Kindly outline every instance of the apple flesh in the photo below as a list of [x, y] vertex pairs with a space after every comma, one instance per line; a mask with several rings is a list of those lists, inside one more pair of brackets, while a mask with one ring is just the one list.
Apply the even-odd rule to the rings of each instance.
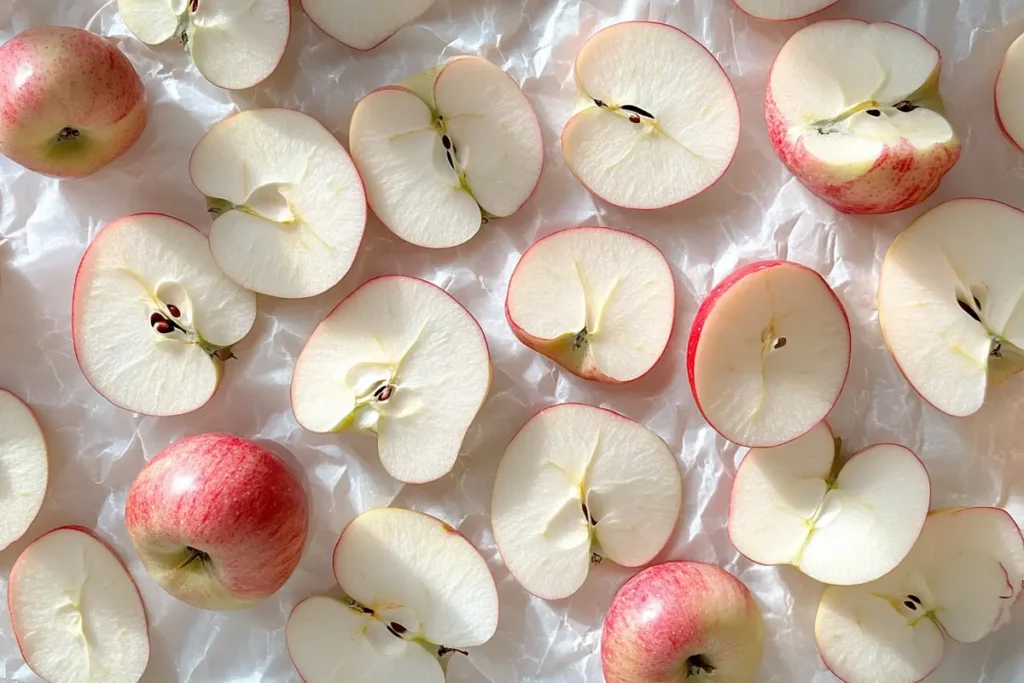
[[483, 332], [470, 314], [445, 291], [416, 277], [386, 276], [369, 280], [338, 305], [314, 331], [296, 361], [291, 388], [292, 407], [298, 423], [312, 432], [329, 433], [351, 429], [376, 434], [381, 461], [390, 476], [407, 483], [424, 483], [438, 479], [452, 470], [468, 429], [488, 394], [491, 372], [488, 348]]
[[997, 80], [996, 89], [996, 105], [997, 115], [1001, 128], [1010, 140], [1024, 152], [1024, 34], [1009, 47]]
[[143, 603], [133, 579], [113, 550], [90, 531], [79, 527], [61, 527], [44, 534], [23, 550], [12, 567], [8, 587], [8, 602], [14, 634], [26, 663], [36, 675], [49, 683], [80, 683], [84, 681], [102, 681], [106, 683], [138, 683], [147, 668], [150, 652], [148, 625]]
[[4, 485], [0, 492], [0, 551], [22, 537], [37, 516], [45, 497], [48, 483], [48, 452], [43, 430], [30, 407], [9, 391], [0, 388], [0, 472]]
[[727, 74], [711, 53], [687, 34], [667, 24], [645, 21], [620, 23], [599, 31], [582, 46], [575, 63], [574, 74], [581, 100], [574, 115], [565, 126], [561, 142], [563, 156], [572, 173], [594, 195], [614, 205], [627, 208], [656, 209], [676, 204], [695, 196], [715, 183], [727, 170], [739, 144], [740, 120], [737, 98]]
[[248, 440], [225, 434], [206, 434], [182, 439], [166, 448], [144, 467], [130, 487], [124, 516], [129, 536], [149, 574], [169, 593], [185, 603], [208, 610], [232, 610], [250, 607], [272, 595], [287, 581], [303, 553], [308, 521], [307, 499], [301, 484], [278, 457]]
[[893, 242], [882, 263], [878, 294], [879, 319], [883, 336], [897, 365], [912, 387], [928, 402], [944, 413], [961, 418], [981, 410], [989, 391], [1024, 369], [1024, 309], [1019, 306], [1024, 277], [1017, 255], [1024, 249], [1024, 212], [993, 200], [964, 198], [949, 201], [922, 215]]
[[839, 0], [734, 0], [737, 7], [745, 13], [755, 18], [773, 21], [783, 21], [803, 18], [823, 10], [836, 4]]
[[828, 425], [822, 422], [807, 434], [781, 447], [750, 450], [745, 456], [734, 478], [728, 527], [730, 538], [739, 552], [756, 563], [770, 565], [791, 564], [813, 579], [832, 585], [853, 585], [866, 583], [882, 577], [901, 563], [915, 544], [929, 511], [931, 487], [927, 470], [915, 454], [902, 446], [881, 444], [860, 451], [844, 462], [840, 461], [836, 439]]
[[437, 0], [302, 0], [302, 7], [313, 23], [334, 39], [354, 49], [365, 51], [379, 46], [403, 27], [420, 18]]
[[892, 23], [872, 23], [848, 19], [822, 21], [799, 30], [783, 47], [771, 70], [765, 108], [769, 136], [777, 155], [810, 191], [843, 213], [876, 214], [898, 211], [915, 206], [930, 196], [959, 158], [962, 144], [944, 115], [938, 88], [941, 57], [937, 49], [916, 32]]
[[763, 621], [758, 606], [746, 586], [736, 578], [718, 567], [696, 562], [670, 562], [648, 568], [630, 579], [616, 594], [605, 618], [601, 642], [601, 662], [606, 683], [668, 683], [690, 679], [738, 683], [754, 683], [759, 668], [763, 649]]
[[404, 85], [383, 87], [368, 94], [356, 107], [350, 127], [350, 150], [364, 181], [369, 204], [382, 223], [403, 240], [429, 248], [456, 247], [472, 238], [487, 219], [508, 217], [518, 211], [534, 193], [543, 169], [543, 139], [534, 109], [516, 82], [496, 65], [476, 56], [457, 57], [438, 69], [419, 74]]
[[492, 523], [497, 547], [511, 574], [527, 591], [543, 599], [556, 600], [570, 596], [581, 588], [593, 562], [605, 558], [625, 567], [638, 567], [651, 562], [667, 543], [676, 524], [682, 504], [681, 472], [672, 452], [662, 439], [640, 424], [611, 411], [583, 404], [561, 404], [541, 410], [520, 429], [502, 456], [495, 479], [491, 505]]
[[687, 368], [690, 385], [698, 409], [713, 428], [730, 441], [747, 447], [770, 448], [794, 440], [824, 420], [839, 398], [849, 370], [851, 355], [851, 332], [843, 304], [820, 275], [805, 266], [785, 261], [764, 261], [751, 264], [733, 272], [712, 290], [697, 312], [688, 343]]
[[93, 174], [119, 157], [136, 143], [147, 123], [147, 101], [145, 88], [130, 61], [109, 41], [88, 31], [70, 27], [45, 26], [27, 29], [0, 47], [0, 152], [22, 166], [39, 173], [62, 178], [81, 178]]
[[84, 375], [93, 387], [112, 403], [127, 410], [155, 416], [181, 415], [203, 407], [219, 386], [224, 361], [232, 357], [230, 347], [241, 340], [255, 324], [256, 296], [235, 284], [215, 265], [206, 237], [187, 223], [163, 214], [137, 214], [114, 221], [96, 235], [83, 256], [75, 279], [71, 326], [76, 356]]
[[192, 183], [207, 196], [208, 210], [216, 216], [209, 237], [213, 257], [226, 274], [248, 290], [285, 299], [316, 296], [337, 284], [351, 268], [363, 235], [367, 211], [362, 182], [348, 154], [334, 136], [316, 120], [301, 112], [285, 109], [264, 109], [242, 112], [219, 122], [200, 140], [191, 157], [189, 167]]
[[646, 374], [662, 356], [671, 336], [675, 313], [675, 287], [672, 272], [663, 254], [649, 241], [626, 232], [600, 227], [584, 227], [561, 231], [538, 241], [524, 254], [511, 277], [506, 302], [506, 317], [514, 334], [523, 343], [585, 379], [614, 383], [631, 382]]
[[284, 54], [290, 31], [290, 10], [288, 0], [118, 0], [118, 9], [129, 30], [141, 41], [149, 45], [162, 44], [173, 38], [181, 43], [189, 54], [202, 76], [218, 87], [231, 90], [247, 89], [261, 83], [276, 70]]

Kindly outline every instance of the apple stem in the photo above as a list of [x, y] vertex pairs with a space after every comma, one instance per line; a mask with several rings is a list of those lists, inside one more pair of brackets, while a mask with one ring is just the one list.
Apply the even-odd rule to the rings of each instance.
[[77, 139], [81, 134], [78, 129], [71, 127], [65, 127], [57, 134], [57, 141], [62, 142], [68, 140]]
[[209, 560], [209, 555], [206, 553], [190, 546], [186, 546], [186, 550], [189, 554], [189, 556], [179, 567], [179, 569], [183, 569], [196, 562], [204, 564]]

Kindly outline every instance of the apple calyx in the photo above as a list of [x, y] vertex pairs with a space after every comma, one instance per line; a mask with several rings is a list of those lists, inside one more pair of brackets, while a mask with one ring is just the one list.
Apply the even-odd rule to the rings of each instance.
[[[157, 286], [155, 293], [151, 295], [149, 322], [154, 332], [161, 341], [165, 340], [197, 345], [211, 357], [224, 361], [235, 358], [231, 351], [231, 346], [217, 346], [204, 339], [191, 321], [191, 301], [182, 285], [171, 282], [164, 282]], [[181, 307], [169, 301], [174, 300], [180, 303]]]
[[696, 654], [687, 658], [685, 665], [685, 674], [684, 678], [687, 680], [693, 678], [701, 678], [705, 675], [710, 675], [716, 672], [716, 667], [712, 666], [705, 656], [700, 654]]

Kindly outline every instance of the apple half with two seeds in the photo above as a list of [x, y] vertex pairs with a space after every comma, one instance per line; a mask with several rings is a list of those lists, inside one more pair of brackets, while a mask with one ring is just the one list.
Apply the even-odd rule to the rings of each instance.
[[1024, 34], [1014, 41], [1008, 50], [997, 80], [995, 96], [997, 115], [1001, 128], [1012, 142], [1024, 152]]
[[75, 280], [71, 323], [75, 354], [85, 377], [96, 390], [113, 404], [130, 411], [155, 416], [181, 415], [202, 407], [216, 392], [225, 360], [231, 358], [231, 347], [247, 335], [256, 320], [256, 296], [238, 286], [219, 269], [211, 255], [207, 238], [189, 224], [162, 214], [136, 214], [118, 220], [101, 229], [83, 255]]
[[305, 683], [443, 683], [446, 678], [437, 657], [487, 643], [497, 630], [499, 607], [497, 589], [486, 563], [475, 547], [452, 527], [430, 515], [397, 508], [381, 508], [359, 515], [344, 531], [334, 551], [334, 573], [347, 599], [315, 597], [302, 601], [291, 613], [286, 628], [286, 643], [292, 661]]
[[40, 424], [30, 407], [9, 391], [0, 388], [0, 476], [4, 483], [0, 493], [0, 549], [4, 549], [22, 537], [35, 519], [43, 503], [48, 485], [48, 451], [45, 437]]
[[12, 567], [8, 587], [8, 603], [13, 629], [21, 654], [34, 673], [49, 683], [81, 683], [86, 680], [106, 683], [135, 683], [141, 679], [149, 663], [150, 643], [146, 613], [137, 587], [125, 566], [109, 546], [89, 530], [78, 527], [61, 527], [44, 534], [23, 550]]
[[381, 461], [390, 476], [407, 483], [424, 483], [438, 479], [451, 471], [459, 454], [465, 434], [488, 394], [491, 372], [488, 348], [483, 332], [470, 314], [452, 297], [437, 286], [415, 277], [385, 276], [369, 280], [340, 303], [314, 331], [296, 361], [291, 388], [292, 407], [298, 423], [312, 432], [327, 433], [353, 429], [376, 434]]
[[689, 337], [687, 367], [691, 389], [698, 409], [713, 428], [730, 441], [747, 447], [768, 448], [791, 442], [824, 420], [837, 402], [848, 375], [851, 359], [851, 332], [845, 309], [835, 293], [818, 273], [800, 264], [778, 260], [757, 262], [734, 271], [712, 290], [698, 311]]
[[769, 137], [778, 156], [810, 191], [841, 212], [856, 214], [880, 214], [911, 208], [928, 198], [960, 157], [961, 143], [944, 114], [938, 87], [941, 56], [938, 50], [918, 33], [895, 24], [845, 19], [822, 21], [799, 30], [782, 48], [771, 70], [765, 108]]
[[900, 445], [882, 444], [864, 449], [843, 462], [838, 454], [839, 442], [824, 421], [802, 437], [776, 448], [750, 450], [745, 456], [734, 478], [728, 527], [729, 536], [737, 550], [752, 561], [766, 565], [790, 564], [821, 583], [836, 585], [858, 585], [878, 579], [897, 567], [912, 549], [927, 518], [931, 495], [930, 479], [924, 465], [914, 453]]
[[290, 31], [290, 18], [289, 0], [118, 0], [118, 9], [127, 27], [139, 40], [149, 45], [158, 45], [174, 39], [180, 42], [188, 52], [202, 76], [218, 87], [233, 90], [250, 88], [265, 80], [276, 70], [284, 54]]
[[347, 153], [335, 137], [315, 119], [299, 111], [284, 109], [264, 109], [241, 112], [220, 122], [202, 138], [192, 153], [189, 169], [193, 185], [207, 196], [209, 211], [216, 216], [209, 234], [211, 254], [226, 274], [246, 289], [281, 298], [302, 298], [318, 295], [338, 283], [349, 272], [362, 238], [367, 212], [362, 180]]
[[990, 390], [1024, 370], [1024, 308], [1021, 304], [1024, 276], [1019, 256], [1024, 252], [1024, 211], [993, 200], [965, 198], [945, 202], [920, 217], [895, 239], [881, 266], [878, 296], [879, 321], [886, 344], [900, 370], [922, 398], [942, 412], [960, 418], [980, 411]]
[[525, 252], [510, 279], [506, 304], [506, 317], [515, 336], [526, 345], [558, 363], [571, 372], [586, 379], [615, 383], [630, 382], [646, 374], [662, 357], [671, 336], [675, 313], [675, 286], [671, 270], [662, 252], [647, 240], [623, 231], [600, 227], [583, 227], [561, 231], [539, 240]]
[[350, 149], [365, 184], [368, 202], [380, 221], [400, 238], [416, 245], [433, 248], [455, 247], [471, 239], [487, 219], [507, 217], [519, 210], [534, 193], [542, 172], [544, 153], [540, 125], [532, 106], [516, 82], [497, 66], [478, 56], [457, 57], [443, 66], [415, 76], [405, 84], [380, 88], [368, 94], [356, 107], [350, 126]]
[[661, 438], [640, 424], [609, 410], [581, 404], [561, 404], [541, 410], [520, 429], [506, 450], [499, 465], [493, 489], [491, 513], [496, 544], [511, 574], [527, 591], [543, 599], [558, 600], [576, 593], [583, 584], [593, 562], [605, 558], [625, 567], [639, 567], [652, 561], [668, 542], [682, 506], [682, 483], [679, 467], [671, 450]]
[[365, 51], [377, 47], [405, 26], [420, 18], [437, 0], [301, 0], [303, 9], [313, 23], [334, 39], [354, 49]]
[[662, 23], [638, 21], [615, 24], [596, 33], [583, 45], [575, 61], [574, 76], [581, 97], [576, 112], [563, 129], [561, 144], [563, 155], [571, 171], [591, 193], [611, 204], [626, 208], [655, 209], [677, 204], [707, 189], [723, 175], [731, 163], [739, 143], [740, 121], [738, 102], [730, 80], [717, 60], [706, 48], [679, 29]]
[[929, 515], [916, 545], [900, 566], [879, 580], [859, 586], [826, 588], [815, 621], [815, 639], [826, 666], [846, 683], [916, 683], [927, 677], [943, 661], [944, 634], [959, 642], [972, 644], [1005, 624], [1024, 587], [1024, 540], [1016, 523], [1005, 511], [991, 507], [938, 510]]
[[781, 21], [799, 19], [812, 15], [836, 4], [840, 0], [734, 0], [737, 7], [745, 13], [755, 18], [773, 21]]

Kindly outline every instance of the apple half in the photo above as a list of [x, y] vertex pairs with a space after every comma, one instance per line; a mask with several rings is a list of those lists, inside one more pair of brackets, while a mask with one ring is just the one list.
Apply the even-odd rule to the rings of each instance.
[[962, 144], [944, 114], [938, 87], [941, 53], [920, 34], [896, 24], [843, 19], [822, 21], [801, 29], [784, 45], [771, 69], [765, 107], [769, 136], [777, 155], [810, 191], [843, 213], [874, 214], [894, 212], [915, 206], [930, 196], [959, 158]]
[[837, 402], [848, 375], [851, 359], [851, 332], [845, 309], [835, 293], [818, 273], [800, 264], [777, 260], [752, 263], [733, 272], [713, 289], [697, 312], [688, 343], [687, 368], [690, 385], [697, 407], [709, 424], [725, 438], [740, 445], [755, 448], [770, 448], [792, 441], [823, 421]]
[[297, 359], [291, 385], [291, 402], [297, 422], [308, 430], [322, 434], [350, 429], [376, 434], [381, 461], [388, 473], [404, 483], [423, 483], [435, 480], [452, 471], [466, 433], [487, 395], [492, 374], [485, 336], [476, 321], [456, 300], [439, 287], [415, 277], [385, 276], [369, 280], [345, 299], [316, 328]]
[[23, 536], [35, 519], [42, 505], [48, 487], [48, 449], [41, 426], [30, 407], [9, 391], [0, 388], [0, 475], [4, 483], [0, 493], [0, 550], [6, 548]]
[[592, 563], [605, 558], [625, 567], [639, 567], [652, 561], [669, 540], [682, 506], [682, 485], [679, 467], [671, 450], [659, 436], [639, 424], [612, 411], [583, 404], [561, 404], [542, 409], [524, 425], [509, 444], [498, 467], [490, 506], [496, 545], [512, 576], [531, 594], [553, 601], [573, 595], [584, 583]]
[[582, 378], [613, 383], [630, 382], [648, 373], [662, 356], [671, 336], [675, 314], [675, 287], [672, 272], [662, 252], [647, 240], [623, 231], [600, 227], [583, 227], [560, 231], [538, 241], [525, 252], [510, 279], [505, 310], [510, 327], [519, 340]]
[[99, 231], [85, 252], [75, 279], [71, 323], [75, 354], [83, 373], [92, 386], [110, 402], [129, 411], [155, 416], [181, 415], [202, 407], [213, 395], [219, 385], [225, 360], [231, 358], [231, 346], [247, 335], [256, 320], [256, 296], [238, 286], [218, 268], [211, 255], [207, 238], [192, 226], [164, 214], [136, 214], [119, 219]]
[[284, 54], [290, 32], [291, 15], [288, 0], [117, 0], [118, 9], [128, 29], [143, 43], [156, 46], [172, 39], [178, 40], [188, 52], [202, 76], [218, 87], [231, 90], [239, 90], [253, 87], [268, 78], [277, 68]]
[[191, 155], [189, 169], [193, 185], [206, 196], [210, 213], [216, 216], [210, 231], [210, 249], [220, 268], [241, 286], [258, 293], [284, 298], [303, 298], [317, 295], [336, 285], [349, 271], [362, 240], [367, 211], [362, 181], [343, 145], [317, 120], [301, 112], [287, 109], [263, 109], [240, 112], [216, 124], [200, 141]]
[[720, 64], [706, 48], [678, 28], [656, 22], [633, 21], [613, 25], [594, 34], [582, 47], [575, 61], [574, 74], [581, 101], [562, 133], [561, 145], [565, 161], [578, 180], [593, 194], [610, 203], [624, 208], [655, 209], [677, 204], [696, 195], [713, 185], [727, 170], [738, 147], [740, 132], [739, 106], [732, 84]]
[[930, 507], [931, 489], [928, 472], [917, 456], [905, 447], [885, 443], [864, 449], [843, 462], [837, 453], [839, 444], [825, 421], [803, 436], [780, 447], [749, 450], [737, 471], [732, 489], [728, 531], [736, 550], [754, 562], [766, 565], [790, 564], [815, 580], [832, 585], [859, 585], [878, 579], [897, 567], [912, 549], [921, 532]]
[[1007, 52], [996, 83], [996, 103], [997, 117], [1002, 129], [1010, 140], [1024, 152], [1024, 34], [1013, 42]]
[[420, 18], [437, 0], [301, 0], [303, 9], [314, 24], [334, 39], [354, 49], [365, 51], [377, 47], [405, 26]]
[[1024, 306], [1020, 306], [1024, 280], [1018, 255], [1024, 252], [1024, 211], [992, 200], [966, 198], [947, 201], [921, 216], [896, 238], [886, 255], [881, 268], [878, 295], [879, 320], [884, 338], [898, 367], [914, 389], [938, 410], [958, 418], [980, 411], [990, 390], [1024, 369]]
[[839, 0], [734, 0], [737, 7], [745, 13], [755, 18], [773, 21], [783, 21], [803, 18], [823, 10], [836, 4]]
[[150, 647], [147, 618], [141, 597], [130, 574], [113, 550], [90, 531], [79, 527], [61, 527], [44, 534], [24, 549], [12, 566], [8, 588], [8, 603], [14, 632], [21, 654], [34, 673], [49, 683], [80, 683], [84, 681], [101, 681], [105, 683], [137, 683], [148, 666]]
[[451, 248], [469, 241], [488, 219], [507, 217], [519, 210], [534, 193], [542, 171], [544, 155], [540, 125], [532, 106], [516, 82], [497, 66], [480, 57], [466, 56], [450, 60], [443, 67], [418, 74], [402, 85], [384, 87], [371, 92], [357, 104], [350, 126], [350, 152], [364, 180], [369, 204], [382, 223], [403, 240], [428, 248]]
[[1005, 511], [993, 508], [968, 508], [932, 512], [926, 522], [917, 544], [901, 565], [879, 580], [860, 586], [826, 588], [815, 620], [815, 638], [824, 662], [834, 674], [847, 683], [917, 683], [925, 678], [942, 663], [945, 635], [965, 644], [978, 641], [1007, 622], [1024, 584], [1024, 541], [1015, 522]]
[[497, 630], [499, 607], [497, 588], [486, 563], [475, 547], [452, 527], [430, 515], [398, 508], [380, 508], [361, 514], [346, 527], [334, 551], [334, 572], [347, 599], [313, 597], [299, 604], [288, 619], [286, 641], [292, 661], [306, 683], [401, 681], [405, 683], [443, 683], [445, 677], [437, 657], [487, 643]]

